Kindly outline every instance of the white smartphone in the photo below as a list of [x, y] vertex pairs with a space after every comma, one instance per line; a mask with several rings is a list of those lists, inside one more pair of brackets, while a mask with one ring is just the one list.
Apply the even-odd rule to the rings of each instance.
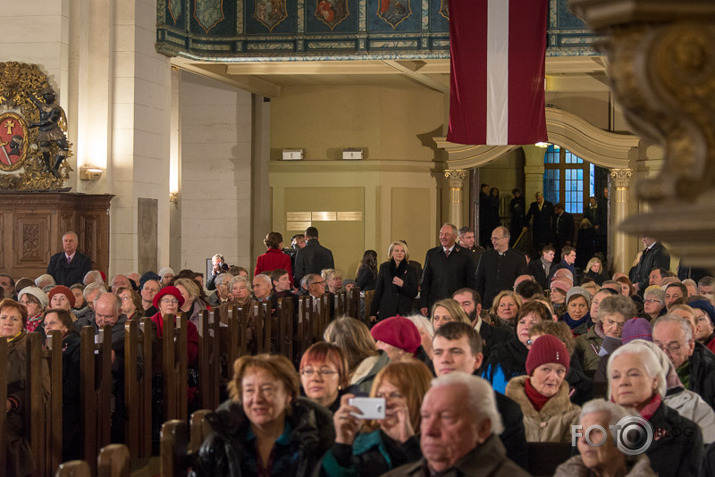
[[349, 405], [359, 408], [362, 414], [353, 413], [354, 416], [359, 419], [371, 420], [375, 419], [379, 420], [385, 418], [385, 398], [380, 398], [356, 397], [349, 399]]

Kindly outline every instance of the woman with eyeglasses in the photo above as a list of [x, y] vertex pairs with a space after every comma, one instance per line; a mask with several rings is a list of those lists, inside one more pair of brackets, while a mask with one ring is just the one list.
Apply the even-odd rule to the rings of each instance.
[[333, 413], [337, 410], [340, 404], [340, 396], [345, 393], [348, 382], [347, 362], [343, 351], [333, 344], [325, 342], [318, 342], [309, 347], [304, 353], [299, 366], [303, 391], [308, 398], [327, 408]]
[[[160, 311], [150, 318], [156, 327], [156, 337], [160, 339], [163, 335], [163, 317], [170, 315], [175, 315], [179, 312], [179, 308], [183, 305], [184, 299], [179, 289], [171, 285], [163, 288], [156, 294], [153, 300], [153, 305]], [[187, 320], [187, 363], [189, 367], [196, 366], [198, 357], [198, 332], [196, 326], [191, 322]]]
[[27, 314], [28, 318], [26, 328], [28, 332], [34, 332], [43, 322], [43, 313], [49, 303], [49, 299], [45, 293], [40, 288], [31, 286], [22, 289], [18, 296], [18, 300], [27, 310]]
[[329, 450], [335, 439], [335, 435], [330, 412], [310, 399], [299, 396], [300, 381], [292, 363], [285, 356], [262, 354], [257, 356], [243, 356], [234, 363], [233, 379], [228, 385], [230, 399], [205, 418], [212, 430], [200, 448], [193, 469], [196, 476], [256, 476], [307, 477], [312, 475], [321, 456]]
[[116, 292], [122, 302], [121, 309], [121, 313], [127, 317], [127, 320], [139, 319], [144, 316], [144, 310], [142, 306], [142, 301], [141, 297], [137, 292], [130, 288], [124, 287], [120, 287]]
[[530, 329], [536, 322], [552, 320], [551, 311], [542, 303], [532, 300], [523, 305], [520, 310], [512, 339], [495, 345], [483, 369], [482, 377], [490, 382], [494, 390], [503, 394], [506, 388], [508, 381], [514, 377], [526, 374], [526, 361], [531, 343], [529, 333]]
[[347, 475], [372, 477], [383, 474], [406, 463], [416, 461], [421, 457], [420, 444], [417, 434], [420, 428], [420, 410], [424, 396], [429, 388], [433, 376], [425, 364], [418, 361], [409, 361], [389, 364], [378, 373], [371, 390], [370, 398], [385, 398], [385, 418], [381, 420], [365, 421], [356, 416], [360, 414], [359, 409], [349, 404], [352, 394], [347, 394], [341, 398], [341, 404], [333, 418], [336, 434], [335, 444], [325, 456], [319, 468], [321, 477]]

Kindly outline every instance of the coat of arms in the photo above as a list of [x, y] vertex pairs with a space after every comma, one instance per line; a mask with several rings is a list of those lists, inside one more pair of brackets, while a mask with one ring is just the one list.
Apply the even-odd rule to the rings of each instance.
[[255, 0], [255, 10], [253, 15], [255, 19], [266, 27], [270, 31], [281, 22], [287, 18], [285, 0]]
[[14, 62], [0, 63], [0, 190], [23, 190], [60, 189], [68, 178], [71, 169], [65, 160], [71, 156], [71, 145], [66, 136], [67, 120], [63, 109], [56, 102], [56, 95], [48, 83], [45, 75], [39, 70], [38, 66]]
[[347, 0], [317, 0], [317, 3], [315, 16], [332, 30], [340, 23], [349, 16]]
[[410, 0], [380, 0], [378, 12], [378, 16], [381, 18], [395, 29], [397, 25], [410, 16], [411, 13]]

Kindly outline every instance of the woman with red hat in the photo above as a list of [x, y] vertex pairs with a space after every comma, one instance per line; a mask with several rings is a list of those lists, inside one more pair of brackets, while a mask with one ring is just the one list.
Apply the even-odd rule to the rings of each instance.
[[[163, 317], [169, 315], [176, 315], [185, 301], [179, 289], [174, 286], [166, 286], [159, 291], [155, 296], [153, 300], [153, 305], [160, 311], [151, 317], [152, 322], [156, 325], [156, 336], [160, 339], [163, 335]], [[196, 326], [187, 320], [187, 359], [189, 368], [197, 364], [198, 352], [198, 332]]]
[[580, 407], [570, 402], [569, 386], [565, 379], [569, 369], [570, 356], [564, 344], [553, 335], [542, 335], [534, 341], [529, 351], [526, 362], [527, 376], [521, 376], [511, 379], [507, 385], [505, 394], [519, 404], [524, 415], [524, 424], [527, 442], [571, 442], [571, 425], [578, 423]]

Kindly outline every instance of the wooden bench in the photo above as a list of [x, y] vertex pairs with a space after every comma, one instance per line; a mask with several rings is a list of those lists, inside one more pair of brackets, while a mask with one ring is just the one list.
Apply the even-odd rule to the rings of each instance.
[[212, 411], [206, 410], [196, 411], [191, 417], [190, 432], [185, 420], [173, 420], [163, 423], [161, 435], [161, 475], [165, 477], [185, 477], [192, 466], [195, 457], [199, 449], [209, 432], [209, 428], [205, 421], [205, 416]]
[[153, 359], [153, 351], [152, 347], [153, 331], [151, 320], [147, 318], [125, 322], [124, 366], [125, 396], [125, 407], [127, 411], [126, 441], [133, 468], [138, 468], [145, 464], [151, 455], [152, 447], [151, 439], [152, 427], [152, 408], [151, 404], [152, 392], [151, 386], [152, 382], [151, 364]]
[[[124, 444], [111, 444], [102, 448], [94, 464], [97, 469], [96, 477], [129, 477], [130, 473], [131, 462], [129, 449]], [[90, 463], [85, 460], [75, 460], [60, 465], [55, 473], [55, 477], [91, 477]]]

